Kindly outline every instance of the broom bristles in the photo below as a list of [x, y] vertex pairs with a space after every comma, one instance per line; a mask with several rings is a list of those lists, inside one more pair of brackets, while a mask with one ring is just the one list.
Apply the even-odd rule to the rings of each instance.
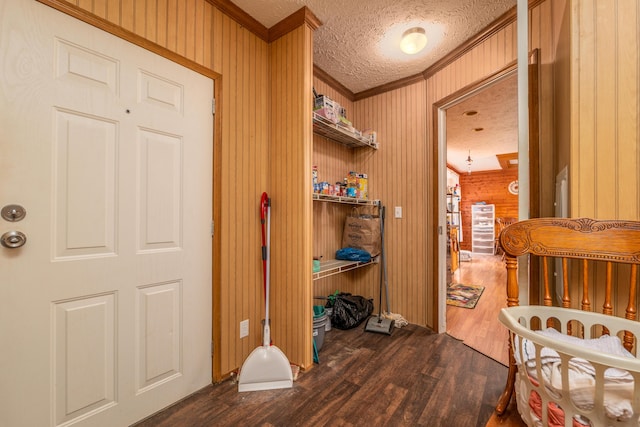
[[408, 321], [401, 315], [396, 313], [384, 312], [383, 315], [386, 319], [394, 320], [394, 324], [396, 328], [400, 328], [404, 326], [408, 325]]

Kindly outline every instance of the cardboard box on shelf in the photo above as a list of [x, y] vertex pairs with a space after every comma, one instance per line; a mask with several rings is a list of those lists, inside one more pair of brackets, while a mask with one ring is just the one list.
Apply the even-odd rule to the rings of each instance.
[[357, 191], [358, 197], [364, 199], [368, 199], [368, 179], [367, 174], [358, 174], [356, 184]]
[[314, 110], [325, 108], [333, 109], [337, 116], [338, 111], [336, 110], [338, 109], [337, 104], [335, 101], [324, 95], [320, 95], [314, 99]]
[[353, 197], [365, 199], [368, 199], [368, 178], [367, 174], [358, 173], [353, 171], [350, 171], [347, 176], [346, 180], [347, 192], [349, 197]]
[[334, 109], [326, 107], [322, 108], [314, 111], [316, 114], [323, 117], [333, 124], [337, 124], [339, 121], [339, 119]]

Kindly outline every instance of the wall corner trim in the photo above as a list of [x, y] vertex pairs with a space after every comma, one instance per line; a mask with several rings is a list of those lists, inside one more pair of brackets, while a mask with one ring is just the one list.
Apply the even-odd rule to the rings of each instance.
[[322, 25], [322, 23], [313, 13], [310, 9], [305, 6], [282, 20], [273, 26], [268, 31], [268, 42], [272, 42], [283, 36], [304, 24], [307, 24], [314, 31]]

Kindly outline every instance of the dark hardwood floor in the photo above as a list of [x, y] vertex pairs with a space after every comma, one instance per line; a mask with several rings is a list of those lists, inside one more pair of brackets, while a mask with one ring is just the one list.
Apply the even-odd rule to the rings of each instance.
[[155, 426], [371, 426], [450, 426], [455, 427], [484, 426], [493, 414], [494, 407], [505, 383], [507, 368], [446, 334], [437, 334], [429, 329], [413, 325], [394, 330], [391, 336], [365, 332], [362, 325], [355, 329], [344, 331], [333, 329], [326, 334], [324, 344], [319, 354], [320, 362], [307, 372], [301, 372], [291, 389], [238, 393], [236, 384], [231, 379], [206, 388], [177, 404], [138, 424], [138, 427]]

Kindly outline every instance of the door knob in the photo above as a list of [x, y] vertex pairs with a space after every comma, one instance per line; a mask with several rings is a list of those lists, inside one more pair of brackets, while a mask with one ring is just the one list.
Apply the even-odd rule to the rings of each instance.
[[3, 234], [0, 238], [0, 244], [5, 247], [11, 249], [18, 248], [24, 245], [27, 239], [25, 234], [19, 231], [10, 231]]

